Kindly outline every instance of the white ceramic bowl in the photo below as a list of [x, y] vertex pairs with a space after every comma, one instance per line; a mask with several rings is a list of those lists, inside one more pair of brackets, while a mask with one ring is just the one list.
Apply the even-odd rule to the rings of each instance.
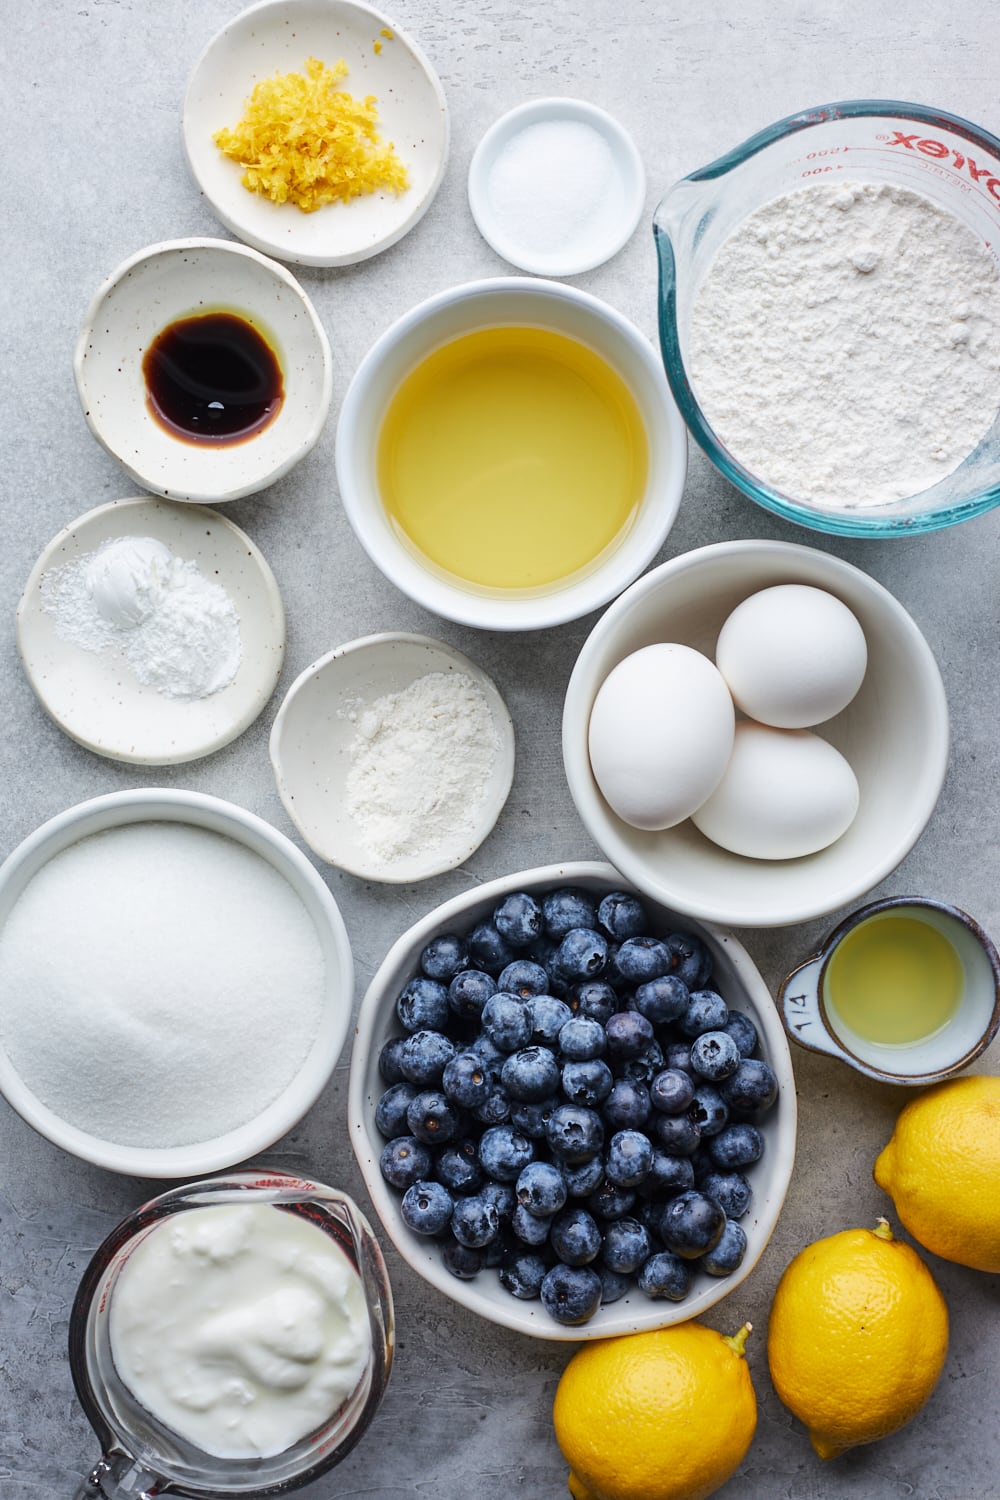
[[[643, 334], [615, 309], [584, 292], [555, 282], [525, 278], [499, 278], [464, 284], [435, 295], [409, 311], [378, 338], [357, 369], [342, 403], [337, 432], [336, 463], [340, 494], [348, 519], [372, 560], [397, 587], [435, 614], [475, 627], [499, 630], [544, 629], [598, 609], [636, 578], [658, 552], [676, 517], [686, 473], [687, 437], [658, 358]], [[472, 331], [499, 326], [535, 326], [553, 330], [589, 346], [617, 370], [635, 396], [646, 430], [650, 454], [645, 492], [633, 522], [611, 551], [589, 570], [536, 593], [480, 589], [435, 569], [401, 540], [382, 505], [376, 473], [377, 441], [387, 402], [408, 372], [435, 349]]]
[[[318, 1031], [296, 1076], [270, 1104], [245, 1124], [212, 1139], [175, 1147], [141, 1147], [98, 1138], [55, 1114], [29, 1089], [0, 1044], [0, 1091], [29, 1124], [49, 1140], [79, 1158], [112, 1171], [147, 1178], [187, 1178], [231, 1166], [272, 1145], [301, 1119], [323, 1090], [340, 1055], [349, 1030], [353, 1000], [353, 959], [344, 923], [333, 897], [311, 863], [285, 836], [248, 811], [210, 795], [171, 789], [139, 789], [106, 794], [65, 810], [28, 835], [0, 867], [0, 930], [30, 881], [50, 859], [89, 835], [135, 823], [181, 823], [227, 836], [259, 855], [286, 880], [313, 922], [326, 965], [324, 1006]], [[225, 1075], [226, 1058], [219, 1057], [220, 1079]]]
[[[84, 414], [92, 432], [137, 483], [159, 495], [176, 500], [222, 502], [260, 491], [284, 475], [314, 447], [323, 429], [332, 400], [332, 362], [328, 339], [312, 304], [291, 273], [255, 250], [220, 239], [188, 239], [156, 243], [129, 257], [102, 283], [88, 311], [74, 351], [74, 374]], [[211, 311], [238, 313], [260, 330], [277, 354], [285, 387], [283, 404], [271, 423], [241, 442], [216, 446], [177, 439], [156, 421], [149, 410], [142, 361], [154, 338], [173, 321]]]
[[522, 1333], [551, 1340], [580, 1341], [668, 1326], [699, 1316], [736, 1288], [750, 1273], [768, 1243], [780, 1213], [793, 1170], [796, 1135], [796, 1094], [787, 1040], [772, 999], [747, 952], [733, 936], [712, 925], [690, 920], [655, 902], [645, 902], [655, 933], [686, 930], [703, 938], [713, 955], [713, 982], [730, 1006], [752, 1017], [761, 1038], [761, 1053], [777, 1075], [780, 1096], [763, 1121], [765, 1154], [749, 1173], [754, 1198], [742, 1223], [749, 1246], [740, 1268], [727, 1278], [715, 1278], [698, 1271], [690, 1294], [680, 1303], [650, 1300], [637, 1290], [599, 1310], [588, 1324], [564, 1327], [552, 1319], [539, 1301], [519, 1301], [502, 1289], [493, 1270], [485, 1270], [470, 1281], [457, 1280], [444, 1266], [438, 1246], [408, 1229], [400, 1214], [400, 1196], [382, 1177], [378, 1161], [385, 1143], [374, 1123], [375, 1106], [386, 1086], [377, 1068], [380, 1049], [390, 1037], [403, 1034], [395, 1013], [396, 996], [418, 969], [419, 953], [432, 936], [446, 932], [466, 933], [509, 893], [523, 889], [535, 895], [568, 884], [598, 893], [631, 888], [612, 867], [598, 862], [572, 862], [519, 872], [482, 885], [436, 908], [402, 935], [388, 953], [369, 986], [358, 1015], [349, 1082], [349, 1120], [352, 1143], [378, 1216], [404, 1260], [430, 1284], [460, 1305], [493, 1322]]
[[[521, 269], [547, 277], [575, 276], [602, 264], [623, 248], [636, 230], [644, 206], [646, 179], [642, 160], [632, 138], [612, 115], [585, 101], [561, 96], [528, 101], [505, 114], [487, 130], [474, 154], [469, 168], [468, 189], [470, 209], [479, 231], [497, 254]], [[516, 153], [509, 169], [512, 175], [526, 157], [540, 148], [532, 127], [555, 133], [565, 152], [566, 127], [590, 132], [598, 148], [606, 147], [609, 179], [601, 184], [599, 210], [585, 215], [575, 201], [581, 189], [572, 177], [563, 183], [536, 156], [534, 173], [520, 174], [521, 191], [514, 195], [505, 180], [498, 200], [494, 172], [507, 170], [503, 159], [508, 151]], [[550, 193], [543, 225], [532, 228], [531, 212], [543, 194]], [[581, 171], [588, 160], [581, 157]]]
[[[221, 222], [242, 240], [285, 261], [310, 266], [336, 266], [361, 261], [395, 244], [425, 215], [443, 177], [449, 147], [449, 118], [443, 91], [431, 64], [414, 41], [381, 12], [354, 0], [266, 0], [235, 17], [209, 44], [194, 68], [183, 107], [183, 142], [191, 172]], [[212, 139], [217, 131], [237, 124], [256, 83], [277, 73], [301, 72], [310, 55], [332, 67], [341, 58], [349, 66], [342, 87], [354, 97], [376, 96], [380, 136], [393, 144], [408, 170], [410, 186], [403, 194], [381, 191], [306, 213], [293, 204], [278, 204], [241, 186], [241, 166], [222, 154]]]
[[[274, 691], [284, 658], [284, 609], [273, 573], [262, 554], [245, 532], [216, 511], [145, 497], [114, 501], [92, 510], [61, 530], [43, 551], [27, 581], [16, 615], [18, 645], [25, 672], [44, 709], [67, 734], [100, 756], [148, 766], [174, 764], [202, 757], [231, 742], [256, 719]], [[204, 576], [222, 585], [239, 615], [242, 656], [236, 675], [227, 688], [193, 701], [165, 695], [137, 680], [116, 649], [94, 654], [61, 637], [45, 607], [43, 582], [50, 573], [94, 552], [108, 541], [129, 537], [154, 537], [184, 561], [195, 561]]]
[[[493, 681], [467, 657], [446, 644], [422, 635], [385, 633], [360, 639], [336, 648], [305, 669], [288, 690], [271, 730], [270, 754], [278, 789], [288, 814], [310, 847], [323, 859], [359, 877], [389, 883], [411, 883], [459, 866], [476, 850], [493, 827], [510, 791], [514, 767], [514, 731], [509, 713]], [[357, 721], [367, 705], [384, 696], [401, 692], [424, 675], [441, 672], [466, 674], [478, 685], [486, 700], [496, 734], [497, 750], [493, 771], [468, 822], [456, 827], [450, 837], [425, 849], [388, 860], [369, 848], [347, 806], [345, 786], [351, 767], [351, 746], [357, 733]]]
[[[949, 741], [947, 705], [940, 673], [930, 649], [912, 618], [889, 592], [867, 574], [838, 558], [804, 546], [760, 539], [713, 544], [670, 559], [633, 585], [601, 617], [583, 646], [567, 687], [563, 719], [563, 756], [570, 790], [583, 822], [603, 853], [644, 893], [690, 915], [735, 926], [769, 927], [807, 921], [856, 900], [890, 873], [913, 846], [933, 812], [945, 775]], [[868, 668], [859, 694], [844, 711], [816, 730], [837, 747], [851, 764], [860, 785], [860, 809], [848, 830], [828, 848], [798, 859], [771, 861], [734, 855], [705, 839], [689, 821], [662, 832], [643, 832], [620, 821], [603, 799], [592, 773], [588, 752], [588, 727], [595, 696], [613, 666], [633, 652], [655, 642], [680, 642], [712, 656], [721, 624], [740, 601], [764, 587], [790, 582], [814, 585], [840, 598], [857, 616], [868, 642]]]

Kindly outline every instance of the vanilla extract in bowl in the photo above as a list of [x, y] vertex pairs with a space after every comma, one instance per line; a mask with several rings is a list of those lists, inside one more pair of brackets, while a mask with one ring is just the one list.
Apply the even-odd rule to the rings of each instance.
[[142, 362], [149, 411], [156, 421], [173, 436], [192, 443], [219, 446], [240, 443], [258, 434], [276, 418], [284, 399], [284, 375], [277, 353], [257, 327], [241, 315], [226, 311], [211, 311], [176, 319], [161, 330], [147, 349]]

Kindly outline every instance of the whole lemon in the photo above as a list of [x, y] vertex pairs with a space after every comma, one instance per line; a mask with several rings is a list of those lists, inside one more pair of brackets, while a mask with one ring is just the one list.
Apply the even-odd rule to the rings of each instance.
[[1000, 1077], [967, 1076], [932, 1087], [902, 1109], [892, 1137], [874, 1164], [874, 1181], [892, 1198], [901, 1223], [924, 1247], [943, 1258], [979, 1270], [996, 1273], [1000, 1264]]
[[874, 1231], [863, 1228], [845, 1230], [807, 1246], [788, 1264], [775, 1293], [768, 1329], [768, 1358], [773, 1383], [782, 1402], [806, 1425], [814, 1449], [822, 1459], [833, 1458], [853, 1446], [876, 1441], [906, 1424], [927, 1401], [943, 1369], [948, 1343], [948, 1307], [925, 1264], [910, 1247], [895, 1240], [883, 1218]]
[[568, 1487], [575, 1500], [704, 1500], [729, 1478], [744, 1458], [756, 1428], [756, 1399], [743, 1352], [749, 1323], [730, 1339], [695, 1321], [668, 1328], [596, 1341], [581, 1347], [565, 1368], [556, 1392], [553, 1413], [556, 1439], [571, 1468]]

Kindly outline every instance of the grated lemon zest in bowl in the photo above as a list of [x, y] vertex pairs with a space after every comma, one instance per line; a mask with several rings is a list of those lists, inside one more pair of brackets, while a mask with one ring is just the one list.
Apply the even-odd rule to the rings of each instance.
[[391, 142], [386, 144], [379, 133], [376, 95], [356, 99], [338, 86], [349, 70], [341, 58], [332, 68], [312, 56], [305, 62], [305, 73], [278, 74], [256, 84], [237, 127], [218, 130], [212, 138], [222, 152], [243, 167], [242, 186], [279, 204], [292, 203], [306, 213], [385, 188], [399, 194], [409, 187], [408, 172]]

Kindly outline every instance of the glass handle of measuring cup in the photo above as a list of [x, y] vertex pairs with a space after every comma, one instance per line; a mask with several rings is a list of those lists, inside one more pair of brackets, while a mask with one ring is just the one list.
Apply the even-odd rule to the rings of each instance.
[[103, 1456], [74, 1495], [73, 1500], [109, 1500], [153, 1500], [155, 1488], [159, 1482], [157, 1476], [126, 1454], [118, 1453]]

